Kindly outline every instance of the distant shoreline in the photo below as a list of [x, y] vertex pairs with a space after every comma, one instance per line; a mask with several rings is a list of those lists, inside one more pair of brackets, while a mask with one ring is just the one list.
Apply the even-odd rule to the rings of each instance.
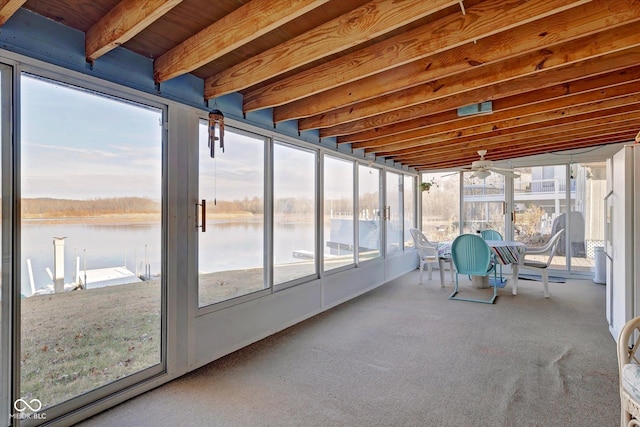
[[124, 214], [118, 215], [112, 214], [88, 216], [75, 216], [71, 217], [67, 216], [51, 217], [24, 216], [21, 221], [24, 223], [53, 224], [75, 223], [94, 224], [118, 223], [121, 224], [133, 223], [137, 224], [142, 223], [159, 223], [161, 218], [160, 213], [151, 213], [149, 214]]
[[[46, 217], [35, 215], [25, 215], [21, 218], [23, 223], [40, 224], [106, 224], [139, 224], [144, 223], [155, 224], [160, 223], [161, 217], [160, 211], [156, 213], [135, 213], [117, 214], [65, 216], [53, 217], [52, 216]], [[226, 221], [261, 222], [264, 220], [264, 216], [253, 214], [249, 212], [227, 212], [223, 213], [207, 213], [207, 221]], [[312, 223], [314, 219], [307, 216], [309, 215], [291, 214], [276, 214], [276, 222], [292, 224], [295, 223]]]

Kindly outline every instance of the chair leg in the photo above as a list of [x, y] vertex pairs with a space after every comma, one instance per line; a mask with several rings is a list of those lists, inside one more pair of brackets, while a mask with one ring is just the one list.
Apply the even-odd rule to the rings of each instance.
[[448, 298], [449, 299], [454, 299], [455, 295], [458, 293], [458, 275], [456, 272], [455, 281], [454, 289], [453, 291]]
[[543, 269], [542, 272], [543, 284], [544, 290], [544, 294], [545, 298], [549, 298], [549, 282], [548, 273], [547, 269]]
[[433, 263], [429, 262], [427, 263], [429, 276], [428, 275], [430, 282], [432, 279], [432, 264]]
[[[466, 298], [456, 297], [458, 290], [458, 278], [459, 276], [457, 272], [456, 273], [455, 286], [453, 291], [448, 298], [450, 300], [464, 301], [471, 302], [490, 304], [494, 304], [497, 297], [497, 291], [498, 287], [493, 285], [493, 293], [490, 299], [486, 300], [475, 299], [471, 298]], [[497, 276], [494, 268], [494, 283], [497, 283]]]
[[423, 283], [423, 279], [424, 263], [421, 259], [420, 261], [420, 279], [419, 283], [421, 284]]
[[442, 258], [438, 258], [439, 272], [441, 287], [444, 287], [444, 267], [445, 262]]
[[451, 258], [450, 257], [449, 262], [451, 278], [451, 282], [455, 281], [454, 280], [454, 268], [453, 263]]

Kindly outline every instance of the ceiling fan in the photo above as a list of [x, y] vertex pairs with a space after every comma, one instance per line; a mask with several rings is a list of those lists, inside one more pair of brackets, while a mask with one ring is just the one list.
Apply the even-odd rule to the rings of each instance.
[[462, 168], [462, 171], [472, 171], [471, 179], [472, 178], [486, 179], [492, 172], [498, 173], [508, 177], [517, 178], [521, 176], [517, 173], [516, 173], [511, 169], [495, 167], [493, 166], [493, 162], [490, 160], [485, 160], [484, 157], [488, 150], [479, 150], [477, 151], [480, 156], [480, 160], [474, 161], [470, 167]]

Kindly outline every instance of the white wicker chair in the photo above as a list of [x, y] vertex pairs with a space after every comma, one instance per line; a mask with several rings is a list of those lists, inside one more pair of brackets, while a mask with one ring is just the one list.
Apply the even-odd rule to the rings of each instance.
[[418, 252], [420, 260], [420, 284], [422, 281], [424, 266], [427, 265], [429, 274], [429, 280], [432, 280], [432, 264], [438, 263], [440, 272], [441, 286], [444, 287], [444, 268], [445, 262], [448, 262], [450, 267], [451, 281], [454, 281], [453, 270], [453, 264], [451, 258], [445, 259], [439, 259], [437, 248], [437, 243], [429, 241], [425, 235], [418, 228], [411, 228], [410, 231], [414, 241], [414, 244]]
[[640, 354], [638, 354], [638, 345], [640, 342], [640, 316], [632, 319], [627, 322], [622, 329], [619, 336], [617, 349], [619, 373], [619, 389], [621, 401], [621, 427], [636, 426], [640, 426]]

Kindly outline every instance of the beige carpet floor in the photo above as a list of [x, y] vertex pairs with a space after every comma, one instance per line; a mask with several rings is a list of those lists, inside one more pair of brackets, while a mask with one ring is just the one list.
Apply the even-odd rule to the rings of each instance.
[[[438, 277], [419, 285], [417, 270], [371, 292], [227, 356], [167, 384], [84, 421], [83, 426], [450, 426], [616, 426], [619, 422], [619, 397], [615, 343], [608, 330], [605, 315], [605, 287], [584, 279], [550, 284], [551, 298], [543, 298], [541, 282], [520, 280], [519, 296], [511, 296], [509, 287], [500, 290], [495, 306], [447, 300], [453, 286], [439, 287]], [[461, 289], [471, 292], [465, 283]]]

